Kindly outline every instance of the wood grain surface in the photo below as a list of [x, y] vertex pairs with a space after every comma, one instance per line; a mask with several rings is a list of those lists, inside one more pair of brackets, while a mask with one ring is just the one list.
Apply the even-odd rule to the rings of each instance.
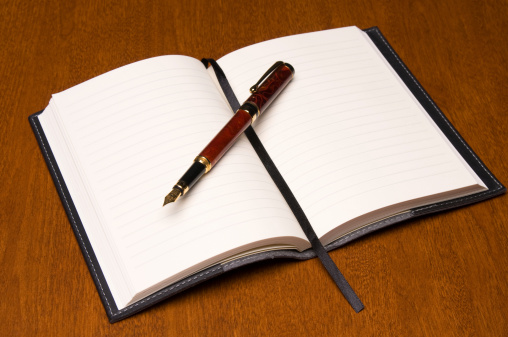
[[110, 70], [135, 61], [163, 54], [183, 54], [198, 58], [207, 57], [216, 58], [244, 46], [276, 37], [352, 25], [362, 28], [378, 26], [405, 62], [464, 137], [502, 183], [508, 184], [507, 164], [508, 46], [506, 35], [508, 24], [508, 4], [506, 0], [462, 0], [248, 1], [101, 1], [97, 0], [27, 1], [0, 0], [0, 318], [0, 336], [11, 336], [381, 336], [508, 336], [508, 208], [506, 196], [448, 212], [421, 218], [369, 235], [330, 254], [365, 304], [365, 309], [357, 315], [340, 294], [318, 261], [271, 261], [237, 270], [205, 283], [119, 323], [109, 323], [27, 119], [28, 115], [46, 107], [51, 95]]

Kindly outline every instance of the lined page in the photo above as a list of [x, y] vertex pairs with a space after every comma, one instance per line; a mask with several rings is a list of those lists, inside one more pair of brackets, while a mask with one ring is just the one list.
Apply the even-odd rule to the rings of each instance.
[[307, 245], [302, 232], [290, 211], [245, 137], [240, 140], [211, 172], [201, 179], [187, 195], [176, 203], [162, 207], [163, 198], [190, 165], [195, 157], [231, 117], [232, 113], [200, 62], [194, 59], [180, 56], [167, 56], [142, 61], [115, 70], [53, 96], [50, 109], [41, 116], [42, 122], [50, 131], [50, 119], [55, 119], [66, 145], [59, 149], [61, 142], [52, 142], [58, 162], [72, 157], [66, 180], [85, 227], [108, 280], [117, 304], [120, 308], [210, 263], [249, 248], [273, 244]]
[[[256, 132], [299, 202], [318, 235], [323, 236], [339, 225], [347, 226], [338, 232], [344, 234], [355, 227], [348, 225], [355, 219], [363, 218], [363, 224], [408, 208], [438, 200], [449, 191], [454, 191], [448, 197], [456, 197], [473, 189], [481, 190], [483, 183], [471, 174], [416, 100], [361, 30], [355, 27], [337, 29], [293, 36], [260, 43], [229, 54], [218, 61], [226, 74], [236, 94], [240, 97], [245, 97], [249, 87], [256, 82], [260, 72], [278, 60], [290, 63], [295, 69], [295, 77], [281, 95], [255, 125]], [[327, 236], [324, 243], [334, 240], [334, 236]], [[367, 216], [376, 212], [372, 218]]]

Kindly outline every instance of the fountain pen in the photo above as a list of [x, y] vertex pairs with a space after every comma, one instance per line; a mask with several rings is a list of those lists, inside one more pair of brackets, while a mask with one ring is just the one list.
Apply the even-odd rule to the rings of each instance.
[[278, 61], [265, 73], [255, 85], [250, 88], [251, 95], [240, 107], [229, 121], [210, 142], [194, 160], [191, 166], [173, 187], [170, 193], [165, 197], [163, 205], [177, 201], [181, 196], [185, 195], [194, 184], [206, 173], [210, 171], [244, 131], [260, 116], [291, 80], [294, 74], [294, 69], [290, 64]]

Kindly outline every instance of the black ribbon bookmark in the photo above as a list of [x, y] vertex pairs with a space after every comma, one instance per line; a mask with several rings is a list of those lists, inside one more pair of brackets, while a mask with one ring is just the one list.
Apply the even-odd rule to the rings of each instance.
[[[281, 192], [308, 239], [311, 244], [313, 250], [327, 271], [346, 299], [357, 313], [365, 307], [335, 264], [327, 252], [314, 231], [304, 212], [280, 173], [269, 156], [253, 128], [250, 125], [245, 132], [248, 139], [254, 148], [271, 177]], [[214, 71], [221, 87], [233, 111], [235, 111], [241, 106], [233, 91], [223, 71], [214, 59], [205, 59], [200, 60], [207, 68], [209, 63]]]

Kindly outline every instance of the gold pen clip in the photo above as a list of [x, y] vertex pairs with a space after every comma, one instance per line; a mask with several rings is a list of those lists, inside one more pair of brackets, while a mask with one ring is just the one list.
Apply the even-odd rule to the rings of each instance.
[[250, 92], [254, 94], [257, 90], [261, 82], [266, 78], [276, 69], [281, 65], [285, 63], [282, 61], [278, 61], [272, 65], [259, 80], [259, 81], [250, 88]]

